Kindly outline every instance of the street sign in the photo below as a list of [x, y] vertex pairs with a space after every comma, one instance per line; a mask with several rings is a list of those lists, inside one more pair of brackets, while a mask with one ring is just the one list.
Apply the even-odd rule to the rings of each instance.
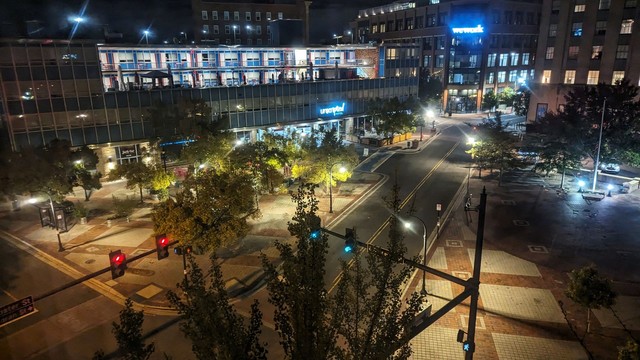
[[4, 325], [26, 316], [34, 312], [35, 309], [32, 296], [28, 296], [28, 297], [21, 299], [10, 304], [4, 306], [0, 308], [0, 326]]
[[441, 206], [443, 206], [439, 203], [436, 204], [436, 209], [437, 211], [441, 211]]

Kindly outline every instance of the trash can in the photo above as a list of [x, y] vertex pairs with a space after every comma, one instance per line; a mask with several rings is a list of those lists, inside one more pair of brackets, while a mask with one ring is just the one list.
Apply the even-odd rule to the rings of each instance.
[[413, 139], [411, 148], [413, 149], [417, 149], [419, 145], [419, 140], [414, 140]]

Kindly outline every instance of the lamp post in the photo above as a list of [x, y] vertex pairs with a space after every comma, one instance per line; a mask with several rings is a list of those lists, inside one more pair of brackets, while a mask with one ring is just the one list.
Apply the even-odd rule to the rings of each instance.
[[606, 106], [606, 99], [604, 99], [602, 108], [601, 123], [600, 121], [599, 136], [598, 145], [596, 159], [594, 166], [594, 171], [593, 180], [592, 191], [595, 192], [597, 183], [597, 178], [600, 156], [601, 144], [602, 140], [603, 130], [603, 125]]
[[[334, 166], [340, 164], [338, 163], [334, 163], [330, 166], [329, 173], [329, 198], [330, 202], [329, 207], [329, 213], [333, 213], [333, 209], [332, 192], [332, 180], [333, 182], [332, 171]], [[346, 171], [347, 170], [343, 167], [342, 167], [338, 170], [342, 173]]]
[[355, 43], [354, 42], [354, 36], [352, 31], [348, 31], [347, 34], [351, 36], [351, 44]]
[[336, 45], [340, 44], [339, 43], [339, 39], [343, 37], [341, 36], [336, 35], [338, 34], [333, 34], [333, 36], [336, 40]]
[[144, 30], [143, 32], [147, 46], [149, 44], [148, 40], [149, 30]]
[[[427, 229], [426, 225], [423, 220], [418, 217], [414, 215], [410, 215], [408, 216], [418, 220], [422, 224], [423, 228], [423, 266], [427, 267], [426, 266], [427, 248], [427, 243], [426, 239], [427, 233]], [[425, 296], [428, 294], [426, 290], [425, 284], [426, 280], [426, 273], [423, 269], [422, 276], [422, 284], [421, 295]], [[405, 221], [403, 221], [405, 228], [410, 228], [412, 223]]]
[[232, 28], [233, 32], [234, 46], [236, 43], [236, 33], [237, 25], [233, 25]]

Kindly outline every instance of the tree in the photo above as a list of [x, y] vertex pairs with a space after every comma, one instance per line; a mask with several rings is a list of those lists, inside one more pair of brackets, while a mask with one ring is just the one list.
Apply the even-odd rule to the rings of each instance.
[[169, 234], [184, 244], [190, 244], [205, 250], [215, 250], [222, 246], [234, 245], [247, 234], [249, 229], [247, 219], [261, 216], [254, 203], [252, 177], [245, 173], [217, 172], [210, 170], [203, 170], [196, 176], [189, 178], [183, 183], [184, 190], [176, 195], [175, 199], [171, 198], [166, 201], [155, 206], [152, 215], [155, 232]]
[[174, 174], [166, 172], [162, 167], [158, 166], [153, 166], [152, 170], [151, 189], [158, 193], [160, 199], [163, 200], [168, 197], [168, 189], [175, 180]]
[[100, 189], [102, 186], [100, 180], [102, 174], [99, 172], [95, 172], [93, 173], [89, 171], [81, 165], [77, 165], [75, 169], [75, 183], [73, 184], [83, 188], [85, 197], [85, 201], [89, 201], [90, 196], [93, 189]]
[[618, 347], [618, 360], [640, 360], [640, 348], [636, 340], [629, 338], [623, 347]]
[[495, 118], [487, 120], [480, 124], [476, 125], [467, 124], [476, 128], [478, 136], [471, 148], [467, 153], [470, 153], [475, 160], [480, 172], [484, 168], [499, 169], [500, 173], [499, 178], [499, 185], [501, 185], [502, 177], [505, 170], [520, 167], [523, 163], [517, 159], [516, 152], [516, 139], [507, 132], [501, 120], [501, 113], [497, 112]]
[[593, 264], [579, 269], [574, 269], [569, 275], [569, 283], [565, 293], [571, 300], [587, 309], [587, 332], [589, 332], [590, 326], [590, 313], [592, 309], [599, 309], [600, 307], [611, 308], [615, 302], [617, 295], [612, 289], [610, 281], [601, 275]]
[[436, 108], [440, 107], [442, 99], [443, 89], [443, 85], [441, 79], [437, 76], [432, 76], [427, 69], [421, 73], [421, 77], [418, 92], [418, 97], [424, 102], [426, 106], [432, 108]]
[[529, 106], [531, 94], [530, 90], [527, 89], [516, 93], [513, 100], [514, 112], [519, 116], [526, 116]]
[[640, 124], [637, 120], [640, 116], [640, 103], [637, 99], [639, 88], [625, 80], [615, 85], [599, 84], [595, 86], [579, 87], [566, 94], [564, 108], [556, 112], [550, 112], [536, 123], [539, 131], [552, 139], [574, 144], [581, 157], [589, 158], [595, 161], [598, 147], [600, 131], [600, 122], [603, 120], [601, 152], [601, 159], [605, 161], [623, 161], [636, 166], [640, 165]]
[[233, 150], [235, 139], [232, 133], [223, 132], [219, 133], [210, 133], [198, 138], [195, 142], [190, 143], [183, 148], [181, 158], [188, 163], [197, 166], [201, 164], [205, 164], [217, 170], [228, 170], [229, 166], [229, 153]]
[[[327, 190], [331, 179], [332, 181], [331, 186], [335, 186], [337, 181], [345, 181], [351, 177], [354, 169], [358, 162], [358, 155], [353, 145], [345, 146], [338, 136], [336, 127], [331, 129], [313, 133], [306, 137], [300, 145], [300, 160], [293, 166], [292, 171], [294, 177], [303, 177], [305, 182], [316, 184], [324, 184]], [[343, 166], [345, 171], [341, 172], [339, 170], [338, 165]]]
[[507, 106], [512, 106], [514, 102], [514, 99], [516, 95], [516, 93], [514, 89], [510, 87], [506, 87], [497, 95], [497, 99], [499, 104], [503, 104]]
[[98, 157], [94, 150], [85, 145], [80, 148], [73, 151], [70, 156], [70, 161], [77, 165], [81, 165], [84, 168], [90, 170], [95, 170], [99, 161]]
[[491, 111], [498, 106], [498, 99], [495, 94], [492, 90], [490, 90], [483, 96], [482, 103], [482, 109]]
[[126, 187], [129, 189], [133, 189], [138, 188], [140, 196], [140, 203], [143, 203], [143, 188], [151, 186], [153, 175], [153, 169], [143, 162], [133, 162], [118, 165], [117, 167], [108, 174], [108, 179], [113, 180], [124, 178], [127, 180]]
[[275, 245], [279, 252], [282, 263], [278, 268], [263, 255], [262, 259], [264, 269], [267, 276], [267, 287], [269, 294], [269, 302], [274, 305], [274, 323], [287, 359], [325, 359], [334, 357], [337, 353], [336, 339], [337, 335], [335, 323], [339, 320], [328, 316], [332, 301], [328, 298], [324, 278], [328, 240], [325, 234], [312, 239], [310, 235], [317, 217], [318, 202], [314, 194], [314, 184], [303, 184], [292, 196], [297, 205], [294, 217], [288, 224], [289, 232], [297, 239], [295, 252], [291, 245], [278, 242]]
[[343, 275], [338, 285], [334, 302], [332, 318], [339, 319], [338, 332], [346, 340], [344, 358], [353, 359], [408, 359], [412, 353], [409, 344], [411, 336], [410, 330], [424, 300], [424, 296], [415, 292], [404, 305], [402, 299], [404, 284], [408, 281], [413, 269], [407, 265], [399, 263], [397, 259], [404, 257], [406, 253], [399, 212], [401, 208], [401, 200], [399, 194], [399, 187], [397, 183], [393, 187], [391, 196], [387, 201], [387, 205], [392, 214], [389, 220], [389, 233], [386, 248], [390, 251], [388, 256], [369, 253], [363, 265], [363, 255], [356, 250], [352, 267], [343, 262]]
[[390, 99], [376, 99], [369, 102], [369, 114], [378, 124], [379, 133], [383, 134], [385, 138], [389, 138], [396, 134], [405, 133], [411, 131], [415, 128], [415, 116], [407, 111], [412, 108], [413, 100], [400, 101], [397, 97]]
[[244, 319], [236, 311], [230, 303], [219, 263], [214, 253], [210, 256], [211, 266], [206, 274], [199, 268], [193, 256], [189, 255], [189, 271], [186, 280], [177, 286], [184, 294], [184, 296], [173, 291], [168, 292], [167, 297], [173, 307], [178, 310], [182, 320], [180, 327], [185, 336], [192, 341], [192, 350], [198, 359], [266, 359], [266, 344], [260, 343], [259, 337], [261, 333], [262, 321], [262, 314], [258, 307], [258, 301], [254, 300], [251, 309], [249, 324], [245, 326]]
[[230, 156], [233, 160], [237, 169], [244, 169], [250, 173], [254, 178], [256, 185], [256, 196], [264, 191], [273, 192], [276, 184], [281, 184], [284, 178], [279, 171], [287, 162], [286, 153], [278, 148], [263, 141], [257, 141], [252, 143], [243, 144], [234, 148]]
[[144, 316], [143, 311], [136, 311], [133, 307], [133, 302], [129, 297], [125, 302], [125, 308], [120, 311], [120, 323], [113, 322], [113, 327], [112, 331], [118, 345], [118, 352], [123, 359], [130, 360], [147, 360], [156, 349], [153, 343], [145, 345], [142, 335], [142, 327], [144, 320]]

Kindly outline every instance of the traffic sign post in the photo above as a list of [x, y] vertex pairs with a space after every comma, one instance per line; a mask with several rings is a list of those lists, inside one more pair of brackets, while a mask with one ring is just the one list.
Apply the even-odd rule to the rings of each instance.
[[0, 308], [0, 326], [3, 326], [16, 320], [34, 313], [35, 309], [32, 295], [22, 299], [21, 299], [10, 304], [4, 306]]

